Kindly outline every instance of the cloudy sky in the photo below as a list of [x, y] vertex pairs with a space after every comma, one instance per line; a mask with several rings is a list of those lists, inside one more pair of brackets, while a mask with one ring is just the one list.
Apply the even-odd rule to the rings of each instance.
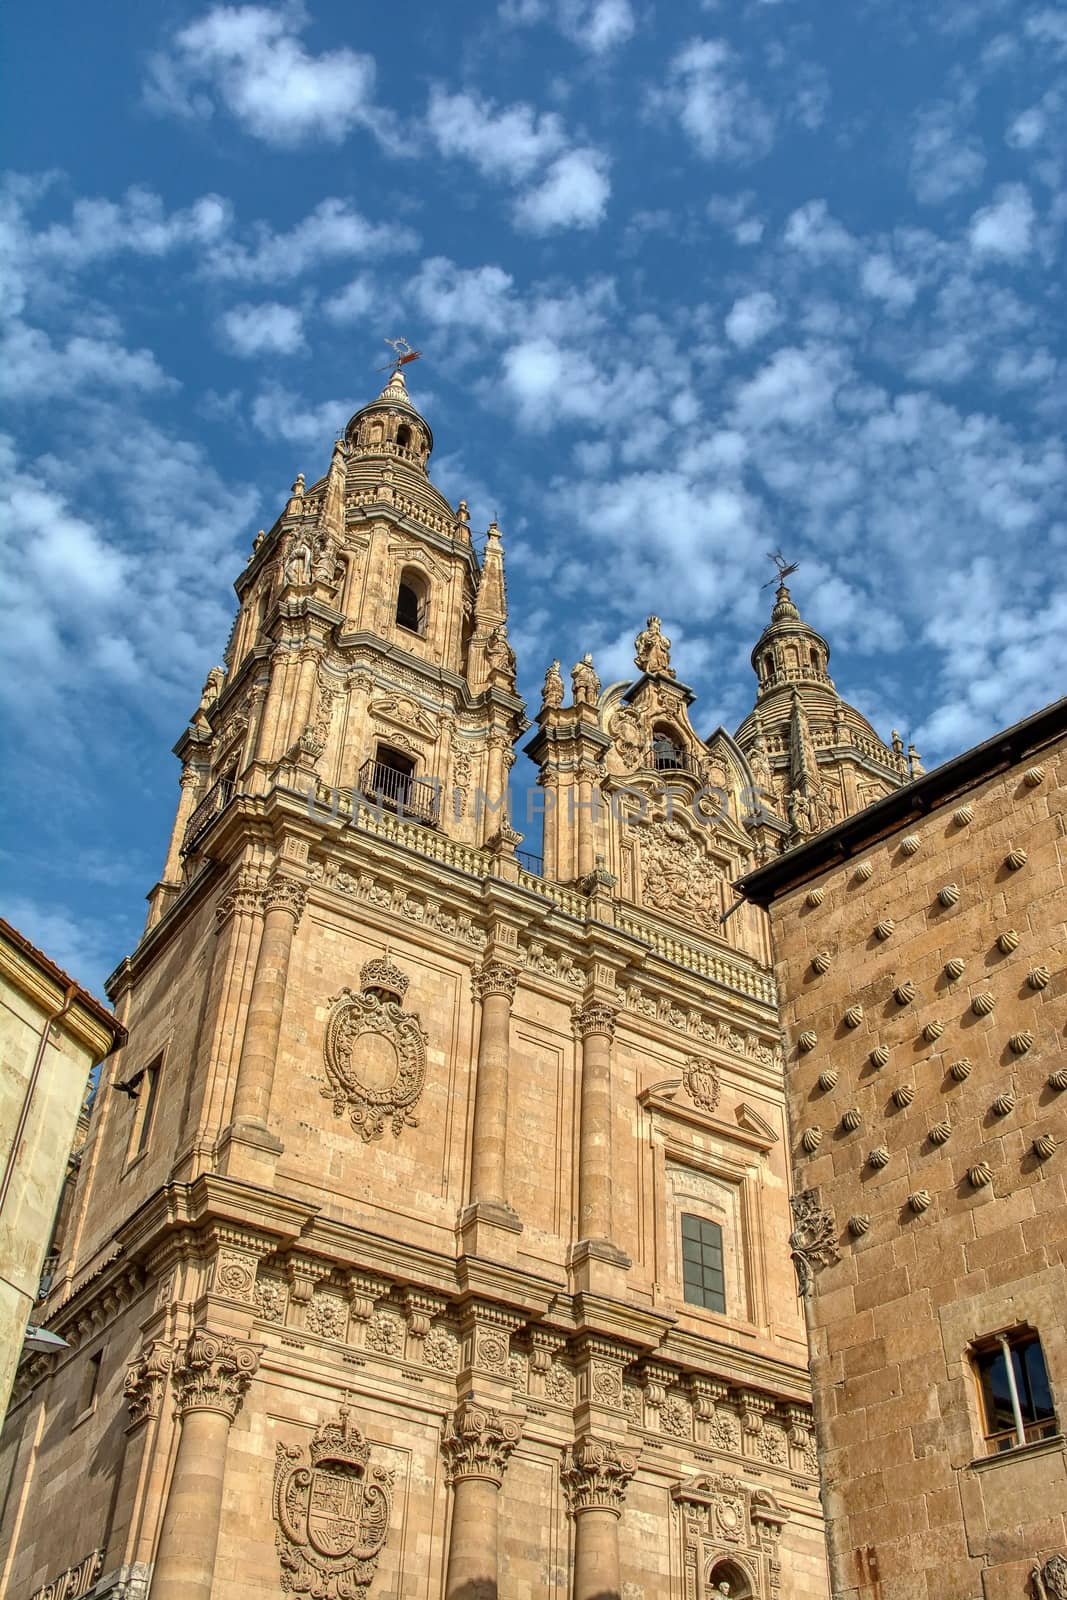
[[395, 8], [352, 4], [52, 4], [8, 17], [7, 148], [15, 157], [0, 194], [5, 622], [0, 680], [7, 732], [5, 913], [94, 987], [136, 940], [177, 800], [173, 744], [223, 648], [234, 606], [231, 586], [259, 526], [270, 526], [295, 475], [324, 472], [334, 436], [380, 385], [385, 336], [405, 335], [424, 352], [410, 385], [436, 434], [435, 479], [482, 529], [495, 512], [504, 528], [521, 684], [534, 699], [547, 660], [593, 650], [605, 680], [628, 673], [633, 634], [651, 609], [661, 613], [704, 729], [739, 723], [753, 699], [748, 654], [768, 609], [769, 550], [801, 562], [794, 595], [831, 642], [837, 685], [887, 732], [894, 725], [937, 762], [1062, 693], [1067, 630], [1063, 228], [1067, 211], [1067, 5], [1058, 0], [447, 0]]

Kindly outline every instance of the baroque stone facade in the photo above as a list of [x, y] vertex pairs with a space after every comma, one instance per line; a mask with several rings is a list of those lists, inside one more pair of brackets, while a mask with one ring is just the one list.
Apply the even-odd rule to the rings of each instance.
[[[589, 658], [575, 666], [573, 704], [554, 663], [531, 745], [545, 817], [545, 860], [523, 857], [503, 807], [516, 739], [530, 727], [516, 692], [499, 528], [476, 556], [465, 503], [453, 510], [426, 476], [433, 437], [398, 373], [350, 423], [319, 483], [301, 477], [237, 581], [239, 611], [228, 647], [177, 747], [183, 770], [175, 825], [142, 940], [108, 982], [129, 1040], [97, 1094], [62, 1253], [42, 1315], [69, 1347], [23, 1366], [0, 1452], [4, 1488], [0, 1587], [14, 1600], [90, 1582], [94, 1596], [186, 1600], [266, 1596], [699, 1600], [715, 1595], [824, 1600], [827, 1592], [804, 1334], [789, 1250], [799, 1251], [783, 1105], [781, 1043], [764, 914], [746, 906], [726, 919], [732, 879], [793, 836], [774, 777], [771, 705], [762, 748], [719, 731], [702, 740], [657, 618], [637, 638], [637, 681], [604, 689]], [[823, 782], [869, 767], [884, 787], [902, 776], [882, 747], [858, 747], [846, 737], [812, 745]], [[840, 778], [840, 811], [857, 798]]]
[[806, 1299], [834, 1593], [838, 1599], [1018, 1600], [1067, 1593], [1067, 1335], [1067, 1191], [1065, 1187], [1067, 994], [1067, 701], [1060, 701], [744, 879], [741, 889], [772, 914], [785, 1033], [787, 1101], [795, 1170], [793, 1254]]

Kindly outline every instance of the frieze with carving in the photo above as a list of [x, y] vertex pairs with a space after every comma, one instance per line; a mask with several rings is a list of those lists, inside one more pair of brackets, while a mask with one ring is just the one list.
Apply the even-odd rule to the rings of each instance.
[[388, 1537], [393, 1495], [394, 1472], [371, 1461], [369, 1447], [361, 1429], [353, 1422], [349, 1396], [334, 1420], [319, 1427], [307, 1448], [277, 1444], [274, 1482], [274, 1514], [277, 1525], [276, 1538], [283, 1592], [312, 1596], [312, 1600], [362, 1600], [374, 1578], [382, 1548]]
[[105, 1550], [101, 1547], [82, 1558], [76, 1565], [69, 1568], [34, 1592], [30, 1600], [81, 1600], [90, 1593], [103, 1569]]
[[352, 1125], [367, 1144], [382, 1136], [387, 1121], [396, 1137], [405, 1126], [417, 1126], [414, 1110], [423, 1092], [426, 1074], [426, 1037], [416, 1015], [405, 1012], [399, 1000], [368, 980], [359, 994], [347, 987], [331, 1000], [324, 1043], [324, 1058], [329, 1084], [320, 1092], [332, 1101], [335, 1116], [348, 1115]]

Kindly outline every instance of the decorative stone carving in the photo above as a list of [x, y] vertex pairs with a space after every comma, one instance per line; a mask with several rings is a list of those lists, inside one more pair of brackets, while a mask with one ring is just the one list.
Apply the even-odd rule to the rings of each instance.
[[599, 1034], [613, 1039], [618, 1013], [618, 1009], [603, 1002], [591, 1002], [584, 1005], [575, 1006], [572, 1014], [575, 1031], [578, 1037], [583, 1040], [591, 1034]]
[[337, 1420], [320, 1425], [307, 1448], [277, 1444], [274, 1480], [274, 1514], [283, 1592], [311, 1596], [318, 1600], [362, 1600], [373, 1581], [381, 1551], [388, 1537], [393, 1495], [393, 1470], [371, 1463], [369, 1447], [361, 1430], [351, 1421], [350, 1405], [341, 1405]]
[[928, 1043], [932, 1043], [941, 1038], [945, 1031], [945, 1023], [940, 1019], [932, 1019], [923, 1026], [922, 1036]]
[[1047, 1080], [1048, 1086], [1058, 1091], [1067, 1090], [1067, 1068], [1060, 1068], [1051, 1073]]
[[601, 682], [593, 666], [591, 653], [586, 653], [571, 670], [573, 705], [578, 706], [583, 705], [596, 706], [601, 690]]
[[871, 1224], [870, 1216], [866, 1214], [856, 1214], [849, 1218], [848, 1225], [849, 1231], [853, 1237], [861, 1237], [869, 1231]]
[[897, 1087], [893, 1092], [892, 1098], [896, 1106], [902, 1110], [913, 1102], [915, 1097], [915, 1087], [907, 1083]]
[[1005, 864], [1010, 870], [1017, 871], [1027, 864], [1028, 854], [1026, 850], [1020, 847], [1012, 847], [1005, 858]]
[[660, 618], [654, 615], [648, 617], [646, 627], [635, 638], [635, 663], [642, 672], [649, 674], [661, 674], [672, 677], [676, 676], [674, 669], [670, 666], [670, 656], [671, 640], [662, 634]]
[[233, 877], [226, 892], [219, 901], [215, 909], [216, 922], [220, 928], [235, 914], [256, 914], [261, 911], [263, 902], [260, 875], [255, 869], [241, 868]]
[[974, 819], [974, 807], [970, 804], [964, 804], [954, 810], [953, 815], [953, 821], [959, 827], [967, 826]]
[[823, 950], [816, 953], [812, 960], [812, 967], [818, 974], [823, 975], [828, 972], [832, 963], [832, 957], [829, 951]]
[[977, 1189], [983, 1187], [991, 1185], [993, 1178], [993, 1172], [991, 1166], [986, 1161], [981, 1161], [969, 1167], [967, 1176], [971, 1186]]
[[835, 1226], [832, 1213], [821, 1205], [818, 1189], [809, 1189], [790, 1196], [790, 1204], [795, 1226], [789, 1237], [791, 1254], [798, 1279], [801, 1294], [806, 1295], [810, 1292], [816, 1271], [822, 1267], [836, 1263], [841, 1257], [835, 1240]]
[[883, 1169], [889, 1164], [891, 1157], [888, 1149], [885, 1145], [880, 1145], [871, 1150], [868, 1157], [869, 1164], [876, 1169]]
[[1048, 985], [1051, 977], [1050, 969], [1044, 964], [1036, 966], [1027, 973], [1027, 986], [1036, 991], [1044, 990]]
[[1030, 1031], [1021, 1031], [1012, 1034], [1009, 1038], [1009, 1046], [1012, 1052], [1017, 1055], [1025, 1054], [1033, 1047], [1034, 1037]]
[[916, 997], [916, 987], [913, 980], [908, 979], [895, 986], [893, 993], [894, 998], [898, 1004], [902, 1006], [908, 1004]]
[[294, 878], [282, 873], [275, 873], [268, 880], [262, 892], [262, 902], [264, 913], [279, 909], [287, 911], [292, 917], [295, 924], [299, 922], [306, 906], [307, 890], [303, 883]]
[[542, 691], [542, 709], [556, 709], [562, 705], [565, 692], [565, 686], [558, 659], [554, 659], [547, 670], [545, 676]]
[[692, 1413], [687, 1403], [680, 1396], [669, 1396], [660, 1408], [659, 1415], [660, 1431], [669, 1436], [679, 1438], [690, 1438], [692, 1433]]
[[929, 1191], [925, 1189], [921, 1189], [908, 1195], [908, 1204], [911, 1210], [918, 1214], [926, 1211], [932, 1204], [932, 1197]]
[[801, 1138], [802, 1147], [808, 1154], [812, 1154], [818, 1150], [823, 1140], [822, 1128], [816, 1125], [805, 1129]]
[[846, 1131], [856, 1131], [862, 1124], [862, 1113], [858, 1107], [851, 1107], [846, 1109], [842, 1116], [842, 1125]]
[[1045, 1560], [1043, 1564], [1034, 1566], [1030, 1574], [1035, 1600], [1067, 1600], [1067, 1556], [1057, 1552]]
[[983, 991], [973, 997], [971, 1003], [971, 1011], [978, 1016], [986, 1016], [992, 1013], [996, 1004], [995, 996], [989, 991]]
[[839, 1074], [836, 1068], [828, 1068], [821, 1072], [817, 1081], [820, 1088], [824, 1091], [829, 1091], [833, 1089], [839, 1080]]
[[912, 856], [917, 853], [921, 845], [921, 841], [918, 835], [911, 834], [904, 837], [901, 841], [900, 849], [907, 856]]
[[475, 971], [472, 982], [474, 994], [480, 1002], [493, 995], [501, 995], [506, 997], [510, 1003], [514, 998], [518, 977], [517, 970], [500, 961], [493, 960], [485, 962]]
[[889, 939], [895, 930], [895, 921], [891, 918], [882, 918], [875, 925], [874, 931], [876, 935], [881, 941], [885, 941]]
[[952, 1134], [952, 1125], [946, 1120], [933, 1124], [928, 1133], [928, 1137], [933, 1144], [940, 1146], [948, 1142]]
[[864, 1018], [864, 1010], [862, 1005], [856, 1004], [846, 1008], [843, 1019], [845, 1023], [850, 1029], [854, 1029], [860, 1026]]
[[812, 1029], [806, 1029], [800, 1033], [797, 1040], [797, 1044], [800, 1051], [805, 1052], [809, 1052], [814, 1048], [818, 1041], [816, 1032]]
[[403, 1347], [403, 1337], [402, 1326], [397, 1317], [381, 1311], [370, 1318], [366, 1327], [365, 1343], [368, 1348], [380, 1355], [399, 1355]]
[[757, 1443], [756, 1454], [763, 1460], [772, 1465], [783, 1465], [787, 1459], [786, 1435], [779, 1426], [765, 1426]]
[[815, 908], [821, 905], [825, 898], [825, 889], [820, 887], [815, 887], [808, 891], [806, 898], [806, 902], [809, 907]]
[[428, 1366], [447, 1374], [455, 1373], [458, 1363], [459, 1347], [457, 1339], [444, 1328], [434, 1327], [427, 1335], [423, 1344], [423, 1359]]
[[883, 1043], [875, 1047], [869, 1054], [869, 1060], [872, 1066], [879, 1070], [883, 1068], [888, 1063], [890, 1056], [890, 1047]]
[[1011, 954], [1019, 947], [1020, 937], [1016, 929], [1012, 928], [1003, 931], [997, 936], [996, 943], [998, 948], [1002, 954]]
[[991, 1108], [997, 1116], [1006, 1116], [1014, 1110], [1016, 1103], [1016, 1096], [1012, 1090], [1007, 1090], [997, 1095], [992, 1102]]
[[966, 962], [961, 957], [952, 957], [946, 963], [944, 969], [945, 976], [953, 981], [957, 980], [962, 974], [965, 969]]
[[264, 1320], [276, 1323], [284, 1323], [288, 1294], [284, 1280], [274, 1276], [260, 1276], [257, 1281], [254, 1296], [254, 1302], [258, 1315]]
[[106, 1551], [102, 1546], [82, 1558], [79, 1562], [34, 1592], [30, 1600], [80, 1600], [89, 1595], [102, 1571]]
[[621, 1516], [627, 1487], [636, 1469], [636, 1457], [612, 1443], [599, 1441], [586, 1435], [564, 1450], [560, 1477], [569, 1513], [573, 1518], [586, 1510], [605, 1510]]
[[684, 1085], [687, 1092], [696, 1105], [709, 1113], [713, 1113], [717, 1108], [721, 1094], [721, 1086], [718, 1074], [713, 1064], [707, 1060], [699, 1057], [691, 1056], [686, 1061], [682, 1071]]
[[965, 1082], [972, 1072], [972, 1064], [969, 1058], [964, 1057], [951, 1062], [949, 1069], [949, 1073], [956, 1082]]
[[335, 1116], [347, 1115], [365, 1143], [381, 1137], [387, 1120], [397, 1137], [405, 1125], [417, 1126], [414, 1110], [423, 1092], [426, 1073], [426, 1038], [416, 1015], [403, 1012], [395, 985], [402, 982], [401, 997], [408, 980], [387, 962], [368, 963], [361, 972], [362, 993], [346, 988], [331, 999], [324, 1043], [324, 1060], [329, 1083], [320, 1092], [332, 1102]]
[[638, 824], [641, 839], [642, 901], [692, 924], [697, 928], [718, 933], [722, 908], [722, 884], [724, 873], [722, 866], [708, 855], [702, 843], [697, 840], [677, 821], [656, 820]]
[[315, 1294], [307, 1307], [306, 1324], [311, 1331], [331, 1340], [343, 1341], [347, 1332], [348, 1320], [348, 1309], [345, 1303], [339, 1296]]
[[246, 1391], [258, 1367], [259, 1355], [256, 1348], [241, 1341], [196, 1329], [173, 1362], [172, 1377], [179, 1414], [183, 1415], [195, 1409], [221, 1412], [232, 1422], [236, 1416]]
[[127, 1368], [124, 1383], [124, 1393], [131, 1416], [131, 1428], [142, 1422], [159, 1417], [168, 1378], [173, 1365], [173, 1347], [165, 1341], [151, 1340], [142, 1346], [140, 1354]]
[[938, 892], [938, 900], [943, 907], [948, 908], [958, 904], [960, 900], [960, 891], [957, 883], [950, 883], [943, 886]]
[[874, 869], [871, 861], [867, 860], [862, 862], [857, 866], [855, 876], [860, 882], [869, 882], [873, 874]]
[[520, 1425], [492, 1410], [472, 1404], [460, 1405], [447, 1419], [441, 1444], [448, 1482], [453, 1484], [466, 1478], [483, 1478], [500, 1486], [509, 1458], [520, 1437]]
[[1035, 1155], [1042, 1160], [1047, 1160], [1053, 1155], [1058, 1147], [1058, 1142], [1052, 1134], [1044, 1133], [1033, 1140], [1032, 1149]]
[[222, 1248], [215, 1259], [212, 1282], [215, 1291], [229, 1299], [248, 1304], [254, 1300], [256, 1275], [255, 1257], [237, 1250]]

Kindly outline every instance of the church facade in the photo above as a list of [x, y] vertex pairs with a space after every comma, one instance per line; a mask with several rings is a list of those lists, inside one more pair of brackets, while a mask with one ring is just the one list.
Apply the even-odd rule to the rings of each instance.
[[[94, 1595], [157, 1600], [557, 1598], [561, 1600], [823, 1600], [828, 1593], [804, 1327], [790, 1255], [790, 1173], [777, 1002], [764, 912], [733, 904], [733, 878], [905, 782], [917, 758], [878, 736], [833, 690], [826, 642], [803, 622], [784, 583], [756, 652], [757, 706], [736, 734], [699, 735], [658, 618], [637, 635], [634, 681], [603, 687], [588, 656], [565, 679], [553, 663], [534, 725], [517, 693], [499, 529], [475, 552], [466, 504], [453, 510], [426, 473], [433, 439], [399, 373], [351, 421], [321, 482], [300, 479], [236, 582], [239, 610], [228, 648], [176, 750], [183, 766], [175, 827], [141, 942], [108, 981], [128, 1041], [98, 1089], [76, 1190], [42, 1317], [70, 1349], [23, 1364], [0, 1448], [0, 1589], [13, 1600]], [[544, 859], [525, 857], [506, 805], [515, 745], [526, 733], [544, 825]]]

